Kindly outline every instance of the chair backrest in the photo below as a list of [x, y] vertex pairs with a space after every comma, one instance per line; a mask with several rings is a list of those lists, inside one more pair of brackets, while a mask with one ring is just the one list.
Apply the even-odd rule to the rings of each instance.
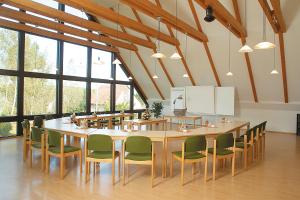
[[125, 151], [131, 153], [152, 153], [152, 143], [150, 138], [142, 136], [131, 136], [127, 138], [125, 144]]
[[266, 127], [267, 121], [265, 121], [261, 124], [263, 124], [262, 127], [262, 131], [265, 131], [266, 129]]
[[216, 141], [216, 145], [217, 149], [223, 149], [231, 147], [235, 146], [234, 145], [234, 138], [232, 133], [225, 133], [227, 134], [222, 134], [217, 136]]
[[107, 135], [96, 134], [88, 136], [87, 145], [88, 150], [95, 151], [112, 151], [113, 146], [113, 142], [111, 137]]
[[55, 131], [53, 131], [49, 130], [48, 133], [48, 145], [51, 146], [56, 147], [60, 147], [61, 143], [60, 145], [61, 141], [61, 134], [59, 132]]
[[251, 140], [251, 136], [253, 129], [252, 127], [251, 129], [249, 129], [247, 130], [245, 135], [247, 135], [247, 143]]
[[42, 116], [34, 116], [33, 126], [35, 126], [39, 128], [42, 128], [43, 126], [43, 120]]
[[206, 137], [204, 136], [192, 136], [185, 139], [185, 152], [189, 152], [204, 151], [206, 148]]
[[257, 125], [258, 129], [258, 133], [260, 134], [263, 130], [263, 123], [259, 123], [261, 124]]
[[36, 127], [32, 127], [31, 130], [31, 140], [35, 142], [41, 142], [41, 137], [43, 133], [42, 129]]
[[23, 129], [29, 129], [30, 127], [30, 123], [28, 119], [24, 119], [23, 123], [22, 121], [21, 124]]
[[253, 137], [255, 138], [257, 133], [258, 127], [259, 126], [255, 126], [251, 129], [253, 129]]

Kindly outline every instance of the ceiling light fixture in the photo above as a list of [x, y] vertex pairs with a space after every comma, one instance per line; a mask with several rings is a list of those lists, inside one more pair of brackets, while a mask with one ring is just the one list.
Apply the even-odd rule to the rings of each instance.
[[215, 16], [213, 14], [213, 8], [210, 6], [209, 5], [206, 9], [206, 17], [205, 15], [204, 20], [207, 22], [211, 22], [215, 20]]
[[[175, 51], [170, 57], [170, 59], [174, 60], [178, 60], [182, 58], [181, 57], [176, 49], [176, 48], [175, 46]], [[178, 4], [177, 0], [176, 1], [176, 41], [177, 39], [178, 32], [177, 27], [178, 13]]]
[[[187, 33], [185, 33], [185, 57], [184, 55], [185, 59], [186, 63], [187, 61], [187, 42], [188, 44], [187, 37]], [[183, 74], [183, 78], [187, 78], [190, 76], [187, 74]]]
[[228, 30], [228, 67], [229, 71], [225, 74], [228, 76], [233, 76], [233, 73], [231, 71], [231, 33], [230, 28], [231, 30], [231, 26], [229, 23]]
[[275, 48], [276, 46], [276, 45], [270, 42], [266, 41], [266, 17], [264, 13], [263, 14], [263, 27], [262, 42], [259, 43], [254, 46], [255, 49], [268, 49]]
[[[117, 4], [118, 15], [117, 18], [117, 25], [116, 29], [117, 31], [117, 37], [118, 39], [119, 25], [119, 4]], [[120, 65], [121, 64], [120, 60], [116, 57], [116, 59], [111, 63], [115, 65]]]
[[159, 78], [157, 74], [157, 70], [156, 67], [157, 69], [156, 59], [154, 60], [155, 66], [155, 73], [152, 78], [154, 79], [158, 79]]
[[[253, 52], [253, 50], [245, 41], [245, 43], [242, 48], [239, 49], [239, 52], [242, 53], [248, 53]], [[245, 0], [244, 3], [245, 7], [244, 5], [244, 10], [245, 16], [244, 14], [245, 25], [246, 31], [247, 29], [247, 0]]]
[[160, 33], [160, 25], [161, 17], [159, 17], [157, 18], [158, 22], [158, 33], [156, 42], [157, 44], [156, 43], [157, 48], [156, 51], [152, 56], [154, 58], [165, 58], [165, 55], [164, 54], [160, 52], [160, 41], [159, 37]]
[[[275, 61], [276, 56], [275, 47], [273, 50], [273, 70], [271, 72], [272, 75], [276, 75], [280, 73], [276, 70], [276, 59]], [[274, 34], [274, 38], [273, 41], [275, 45], [275, 32]]]
[[[131, 50], [129, 50], [130, 64], [130, 68], [132, 65], [131, 52]], [[132, 77], [130, 76], [127, 78], [130, 80], [132, 80]]]

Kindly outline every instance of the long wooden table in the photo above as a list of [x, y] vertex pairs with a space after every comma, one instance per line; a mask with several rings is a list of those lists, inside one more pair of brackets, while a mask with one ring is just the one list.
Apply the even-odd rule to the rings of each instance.
[[79, 125], [81, 120], [108, 120], [108, 128], [111, 129], [113, 128], [113, 122], [112, 122], [114, 118], [120, 118], [120, 123], [121, 125], [125, 117], [132, 117], [135, 115], [132, 113], [115, 113], [111, 114], [101, 114], [94, 116], [95, 115], [90, 115], [76, 116], [75, 119], [78, 123]]
[[208, 137], [215, 137], [220, 134], [231, 132], [236, 132], [236, 138], [239, 134], [241, 128], [245, 127], [249, 128], [250, 124], [249, 122], [235, 121], [227, 123], [218, 123], [213, 127], [203, 127], [192, 129], [185, 133], [178, 131], [145, 131], [127, 132], [122, 130], [102, 129], [98, 129], [92, 128], [82, 129], [78, 128], [75, 124], [71, 124], [68, 118], [61, 118], [59, 119], [49, 120], [45, 122], [45, 129], [58, 131], [65, 135], [77, 137], [82, 138], [85, 140], [89, 135], [94, 134], [103, 134], [111, 136], [113, 140], [120, 140], [124, 141], [127, 137], [136, 135], [137, 136], [144, 136], [148, 137], [153, 141], [161, 142], [163, 146], [163, 150], [162, 159], [163, 159], [162, 166], [162, 173], [163, 177], [167, 177], [167, 171], [168, 147], [168, 143], [172, 141], [178, 140], [182, 140], [190, 136], [201, 135], [205, 135]]
[[196, 127], [196, 121], [198, 120], [200, 121], [200, 125], [202, 125], [202, 116], [194, 115], [182, 116], [168, 115], [164, 115], [163, 118], [165, 119], [169, 119], [170, 121], [170, 130], [172, 127], [172, 120], [175, 119], [176, 119], [180, 121], [184, 121], [184, 124], [186, 124], [186, 120], [191, 120], [193, 121], [193, 125], [195, 129]]
[[160, 124], [160, 122], [163, 126], [163, 130], [167, 129], [166, 128], [166, 126], [167, 120], [162, 118], [157, 118], [159, 119], [154, 118], [154, 119], [145, 120], [141, 119], [125, 120], [123, 120], [122, 125], [122, 129], [124, 129], [124, 126], [127, 125], [127, 128], [128, 126], [130, 130], [132, 127], [133, 126], [138, 126], [138, 130], [141, 130], [141, 126], [144, 125], [150, 125], [150, 130], [152, 130], [152, 125], [155, 124]]

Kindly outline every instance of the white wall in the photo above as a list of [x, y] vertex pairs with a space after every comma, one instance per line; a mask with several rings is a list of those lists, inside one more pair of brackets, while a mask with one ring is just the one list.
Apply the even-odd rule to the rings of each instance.
[[[250, 121], [252, 126], [263, 121], [268, 121], [267, 126], [267, 130], [272, 131], [276, 131], [290, 133], [296, 133], [296, 114], [300, 112], [300, 102], [286, 104], [275, 102], [263, 102], [261, 103], [243, 102], [236, 104], [235, 109], [235, 119], [239, 120], [243, 120]], [[163, 101], [164, 108], [163, 113], [168, 115], [170, 112], [170, 104], [169, 100]], [[216, 116], [204, 116], [204, 120], [208, 120], [213, 122], [216, 120]], [[162, 100], [156, 99], [149, 99], [148, 102], [150, 106], [155, 101], [160, 101]]]

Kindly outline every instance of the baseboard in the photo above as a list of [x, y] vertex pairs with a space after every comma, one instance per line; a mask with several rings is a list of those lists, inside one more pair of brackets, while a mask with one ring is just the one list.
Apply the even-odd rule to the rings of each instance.
[[289, 132], [275, 131], [267, 130], [269, 131], [265, 131], [269, 134], [285, 134], [294, 135], [298, 135], [295, 133]]

